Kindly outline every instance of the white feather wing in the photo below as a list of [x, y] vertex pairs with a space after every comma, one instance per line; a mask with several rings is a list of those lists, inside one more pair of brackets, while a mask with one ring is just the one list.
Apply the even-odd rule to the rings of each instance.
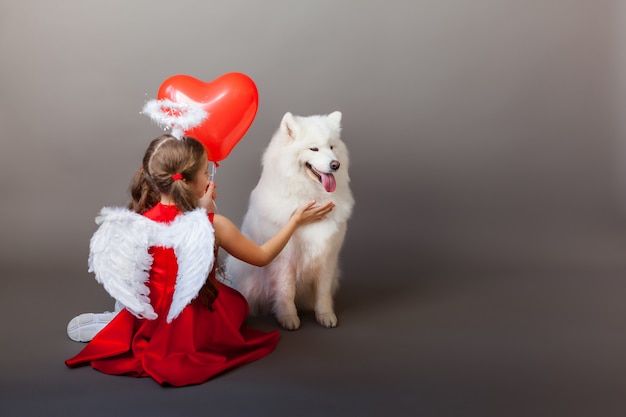
[[89, 272], [94, 272], [96, 280], [101, 283], [109, 294], [137, 317], [155, 320], [157, 316], [150, 304], [147, 282], [150, 268], [153, 260], [148, 251], [156, 231], [158, 224], [138, 214], [123, 208], [108, 208], [104, 207], [95, 221], [99, 226], [90, 241]]
[[214, 230], [204, 209], [197, 209], [179, 216], [173, 221], [165, 234], [165, 245], [174, 248], [178, 264], [178, 274], [172, 302], [166, 321], [170, 322], [177, 317], [191, 300], [196, 297], [199, 291], [205, 282], [213, 266], [215, 260], [214, 247]]

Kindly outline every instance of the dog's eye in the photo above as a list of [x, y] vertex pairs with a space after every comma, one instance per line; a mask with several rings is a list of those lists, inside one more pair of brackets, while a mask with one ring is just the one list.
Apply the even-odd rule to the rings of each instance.
[[309, 148], [311, 151], [316, 152], [320, 150], [316, 147], [312, 147], [314, 148]]
[[333, 144], [332, 146], [331, 144], [330, 149], [333, 150], [334, 148]]

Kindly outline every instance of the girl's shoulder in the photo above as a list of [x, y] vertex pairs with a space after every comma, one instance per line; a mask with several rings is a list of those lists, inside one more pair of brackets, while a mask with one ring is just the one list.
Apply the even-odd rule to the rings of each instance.
[[222, 246], [221, 245], [222, 238], [226, 237], [234, 231], [232, 230], [238, 230], [235, 224], [231, 220], [224, 216], [216, 213], [214, 213], [212, 222], [213, 226], [215, 235], [215, 239], [218, 246]]
[[211, 221], [215, 227], [228, 227], [235, 226], [233, 222], [229, 219], [223, 215], [215, 213], [209, 213], [210, 219], [212, 214], [212, 219]]

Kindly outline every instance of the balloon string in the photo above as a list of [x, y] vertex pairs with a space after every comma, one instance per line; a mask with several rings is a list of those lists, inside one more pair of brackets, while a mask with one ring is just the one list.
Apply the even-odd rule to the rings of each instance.
[[[217, 167], [220, 165], [216, 162], [212, 162], [211, 172], [210, 177], [210, 181], [214, 182], [215, 175]], [[217, 213], [218, 211], [217, 204], [214, 199], [213, 203], [214, 207], [214, 213]]]
[[214, 181], [214, 179], [216, 171], [218, 164], [217, 162], [213, 162], [212, 165], [211, 173], [210, 178], [211, 181]]

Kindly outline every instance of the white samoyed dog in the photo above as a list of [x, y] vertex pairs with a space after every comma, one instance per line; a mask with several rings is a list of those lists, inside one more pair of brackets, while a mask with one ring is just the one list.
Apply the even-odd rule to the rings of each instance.
[[347, 229], [347, 222], [353, 212], [354, 200], [349, 184], [348, 170], [349, 166], [348, 151], [340, 136], [342, 114], [338, 111], [325, 115], [318, 115], [303, 117], [286, 113], [263, 155], [261, 176], [250, 196], [249, 206], [241, 227], [242, 232], [258, 244], [264, 243], [282, 227], [297, 208], [308, 201], [315, 200], [319, 205], [331, 201], [336, 205], [324, 220], [300, 227], [295, 233], [281, 253], [266, 267], [257, 267], [242, 262], [232, 257], [226, 258], [226, 268], [231, 284], [245, 296], [250, 305], [251, 314], [274, 314], [280, 325], [286, 329], [294, 330], [301, 327], [297, 309], [314, 311], [318, 323], [329, 328], [337, 326], [337, 319], [334, 309], [333, 300], [338, 287], [340, 272], [338, 263], [340, 250], [343, 244]]

